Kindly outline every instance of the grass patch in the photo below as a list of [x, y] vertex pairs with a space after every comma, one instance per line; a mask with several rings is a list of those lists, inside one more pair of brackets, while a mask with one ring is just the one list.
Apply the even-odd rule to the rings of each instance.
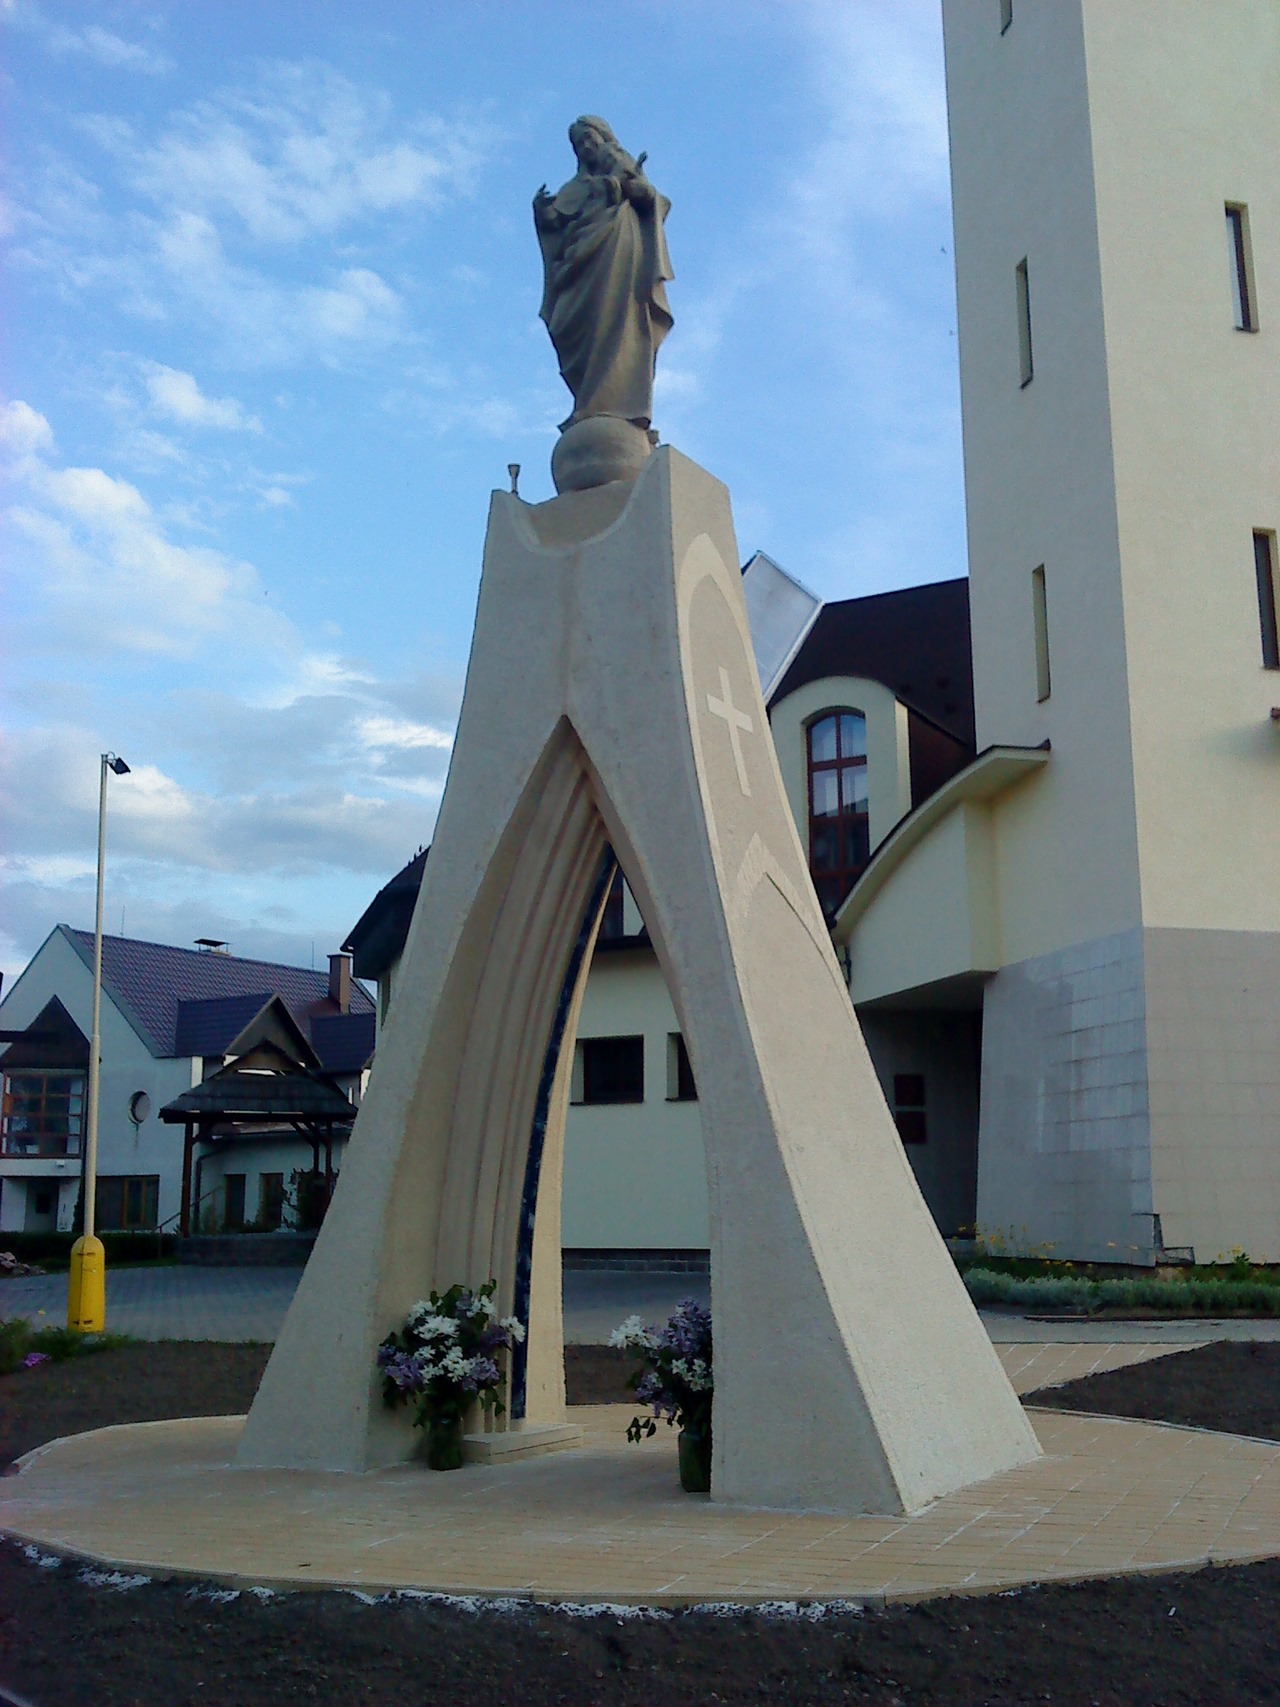
[[130, 1343], [128, 1336], [117, 1334], [87, 1334], [64, 1327], [52, 1326], [33, 1328], [25, 1318], [15, 1317], [0, 1322], [0, 1376], [7, 1376], [46, 1360], [57, 1362]]

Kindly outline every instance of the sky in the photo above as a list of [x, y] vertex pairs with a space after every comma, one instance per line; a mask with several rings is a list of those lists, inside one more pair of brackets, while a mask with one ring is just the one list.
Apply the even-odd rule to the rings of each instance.
[[143, 0], [0, 0], [0, 93], [8, 169], [0, 214], [8, 256], [1, 303], [0, 964], [8, 984], [57, 922], [93, 928], [99, 754], [122, 754], [131, 774], [109, 780], [105, 929], [182, 946], [211, 936], [250, 956], [323, 966], [382, 884], [432, 835], [465, 678], [489, 495], [518, 461], [524, 498], [551, 498], [549, 454], [570, 402], [538, 312], [542, 282], [530, 198], [573, 173], [566, 127], [579, 113], [602, 113], [669, 200], [675, 326], [660, 353], [654, 419], [661, 436], [728, 483], [743, 561], [760, 548], [828, 600], [966, 573], [944, 83], [938, 0], [621, 0], [607, 8], [574, 0]]

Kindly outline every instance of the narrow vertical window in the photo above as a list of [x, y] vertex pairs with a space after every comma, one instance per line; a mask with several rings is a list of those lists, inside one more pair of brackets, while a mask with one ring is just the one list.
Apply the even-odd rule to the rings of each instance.
[[1241, 201], [1228, 201], [1227, 206], [1227, 260], [1231, 266], [1231, 304], [1236, 320], [1236, 331], [1258, 331], [1258, 310], [1254, 303], [1253, 280], [1253, 252], [1249, 246], [1249, 211]]
[[1051, 684], [1045, 568], [1041, 566], [1032, 571], [1033, 614], [1037, 701], [1042, 702], [1050, 698]]
[[1001, 34], [1005, 33], [1010, 27], [1013, 19], [1013, 0], [1000, 0], [1000, 24]]
[[1025, 257], [1016, 267], [1016, 297], [1019, 345], [1020, 381], [1023, 388], [1031, 382], [1033, 375], [1033, 362], [1031, 316], [1029, 293], [1028, 262]]
[[1253, 272], [1247, 208], [1244, 204], [1227, 204], [1225, 210], [1229, 265], [1235, 328], [1250, 332], [1258, 330], [1253, 281]]
[[826, 714], [808, 726], [809, 834], [810, 872], [826, 917], [831, 920], [869, 859], [869, 826], [866, 717], [853, 709]]
[[1280, 608], [1280, 590], [1277, 583], [1277, 535], [1273, 532], [1258, 530], [1253, 535], [1264, 668], [1280, 669], [1280, 623], [1277, 612]]

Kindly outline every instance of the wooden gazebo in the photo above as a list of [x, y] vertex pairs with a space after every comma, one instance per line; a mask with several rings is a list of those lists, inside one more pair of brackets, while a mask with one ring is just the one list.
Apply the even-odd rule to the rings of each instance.
[[349, 1132], [357, 1109], [327, 1076], [301, 1063], [274, 1042], [264, 1040], [161, 1108], [160, 1120], [184, 1127], [180, 1233], [191, 1233], [193, 1156], [197, 1145], [286, 1131], [299, 1135], [313, 1147], [313, 1175], [323, 1180], [323, 1206], [327, 1206], [333, 1183], [333, 1141]]

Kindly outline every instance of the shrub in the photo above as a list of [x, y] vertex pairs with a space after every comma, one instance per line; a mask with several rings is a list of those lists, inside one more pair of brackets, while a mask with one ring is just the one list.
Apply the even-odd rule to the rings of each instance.
[[1153, 1309], [1170, 1312], [1206, 1314], [1241, 1311], [1280, 1316], [1280, 1288], [1272, 1280], [1230, 1278], [1229, 1268], [1217, 1278], [1165, 1279], [1155, 1277], [1127, 1278], [1098, 1278], [1056, 1275], [1026, 1278], [980, 1266], [965, 1271], [964, 1283], [975, 1304], [1015, 1307], [1035, 1313], [1066, 1308], [1081, 1308], [1092, 1311], [1104, 1308]]
[[[159, 1256], [170, 1258], [176, 1256], [179, 1240], [175, 1233], [158, 1234], [153, 1231], [105, 1231], [98, 1234], [103, 1244], [108, 1266], [124, 1266], [136, 1263], [153, 1261]], [[71, 1248], [76, 1235], [69, 1232], [30, 1233], [15, 1231], [2, 1234], [3, 1247], [24, 1262], [38, 1263], [47, 1268], [66, 1269], [69, 1265]]]

